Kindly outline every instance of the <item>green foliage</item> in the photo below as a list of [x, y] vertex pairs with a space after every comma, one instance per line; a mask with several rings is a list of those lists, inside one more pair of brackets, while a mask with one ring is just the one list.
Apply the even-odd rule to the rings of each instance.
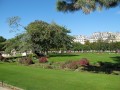
[[30, 39], [32, 44], [31, 44], [33, 48], [31, 49], [34, 51], [40, 51], [40, 50], [44, 52], [49, 52], [47, 51], [54, 48], [57, 49], [64, 48], [68, 48], [70, 46], [72, 39], [72, 37], [66, 34], [71, 32], [65, 28], [66, 27], [60, 26], [54, 23], [50, 24], [47, 23], [43, 21], [37, 21], [39, 20], [35, 21], [29, 24], [26, 28], [28, 35], [30, 35]]
[[[51, 49], [60, 50], [62, 48], [63, 50], [70, 49], [72, 40], [74, 38], [71, 36], [67, 34], [71, 32], [70, 31], [64, 27], [62, 26], [57, 25], [56, 23], [49, 24], [46, 22], [37, 20], [33, 22], [32, 22], [26, 27], [23, 28], [27, 31], [26, 32], [18, 35], [16, 37], [9, 40], [7, 40], [5, 47], [6, 48], [6, 52], [10, 53], [12, 49], [13, 50], [14, 49], [21, 52], [25, 52], [30, 51], [32, 50], [33, 52], [37, 51], [37, 52], [41, 51], [47, 54], [49, 52], [47, 51]], [[22, 26], [19, 23], [19, 17], [15, 16], [17, 17], [12, 17], [7, 20], [9, 21], [8, 24], [12, 27], [10, 28], [15, 28], [11, 26], [20, 26], [18, 25]]]
[[5, 42], [6, 40], [4, 37], [0, 36], [0, 42]]
[[5, 44], [4, 48], [7, 48], [4, 50], [8, 53], [11, 53], [12, 50], [17, 50], [15, 51], [24, 52], [32, 50], [31, 49], [31, 43], [30, 43], [28, 35], [25, 33], [21, 34], [20, 34], [13, 38], [6, 41]]
[[86, 51], [95, 50], [99, 52], [100, 51], [113, 51], [120, 50], [120, 42], [112, 42], [110, 43], [105, 41], [99, 40], [97, 42], [89, 43], [90, 42], [85, 42], [85, 44], [84, 45], [79, 43], [74, 42], [72, 46], [73, 46], [72, 49], [76, 51], [83, 51], [81, 50], [85, 51], [88, 50]]
[[120, 5], [120, 0], [58, 0], [57, 3], [56, 7], [57, 5], [57, 10], [60, 11], [66, 12], [70, 11], [71, 12], [81, 10], [86, 14], [90, 13], [92, 11], [98, 10], [102, 10], [102, 8], [106, 8], [107, 9], [115, 7]]
[[4, 37], [0, 36], [0, 51], [2, 51], [6, 48], [4, 48], [5, 43], [4, 43], [6, 40]]
[[85, 46], [80, 43], [75, 42], [73, 43], [72, 44], [72, 49], [75, 51], [82, 51], [83, 50], [83, 46]]
[[30, 41], [31, 39], [32, 45], [31, 43], [33, 51], [41, 51], [39, 50], [43, 51], [47, 51], [49, 48], [50, 42], [49, 37], [50, 39], [50, 30], [47, 28], [49, 24], [43, 21], [37, 21], [30, 23], [26, 28], [27, 32], [30, 36]]

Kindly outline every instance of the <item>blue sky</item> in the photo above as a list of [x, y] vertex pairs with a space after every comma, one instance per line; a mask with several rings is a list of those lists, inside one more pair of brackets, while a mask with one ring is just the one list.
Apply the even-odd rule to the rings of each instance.
[[[53, 21], [60, 25], [66, 26], [71, 32], [71, 35], [80, 35], [78, 34], [86, 35], [90, 35], [94, 32], [108, 32], [106, 31], [113, 32], [120, 32], [120, 7], [113, 8], [113, 9], [106, 10], [100, 11], [102, 12], [96, 11], [88, 15], [83, 14], [82, 11], [78, 11], [73, 13], [66, 13], [58, 12], [56, 9], [56, 0], [0, 0], [0, 36], [2, 36], [8, 39], [14, 37], [16, 34], [15, 32], [11, 33], [10, 32], [9, 33], [10, 29], [7, 23], [7, 18], [11, 17], [12, 16], [17, 16], [21, 17], [21, 21], [20, 23], [25, 26], [27, 26], [29, 23], [34, 21], [35, 20], [41, 20], [45, 21], [49, 23], [53, 22]], [[23, 31], [21, 28], [21, 31], [17, 32], [18, 33], [19, 33]]]

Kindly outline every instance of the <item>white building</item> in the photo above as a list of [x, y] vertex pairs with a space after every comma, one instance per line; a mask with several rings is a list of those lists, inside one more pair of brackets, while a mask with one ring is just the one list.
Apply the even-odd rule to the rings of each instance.
[[77, 42], [78, 42], [82, 44], [85, 44], [86, 38], [86, 36], [81, 35], [77, 35], [73, 37], [75, 37], [76, 38], [72, 41]]
[[80, 42], [81, 44], [85, 44], [86, 39], [87, 40], [91, 43], [96, 42], [99, 40], [110, 42], [120, 42], [120, 32], [112, 33], [114, 32], [97, 32], [93, 33], [90, 37], [87, 38], [87, 36], [79, 35], [73, 36], [75, 37], [74, 42]]
[[116, 42], [120, 42], [120, 32], [117, 32], [115, 36], [115, 40]]
[[105, 41], [113, 38], [112, 36], [115, 34], [111, 32], [96, 32], [94, 33], [90, 36], [88, 40], [91, 42], [89, 43], [98, 42], [96, 41], [101, 40]]

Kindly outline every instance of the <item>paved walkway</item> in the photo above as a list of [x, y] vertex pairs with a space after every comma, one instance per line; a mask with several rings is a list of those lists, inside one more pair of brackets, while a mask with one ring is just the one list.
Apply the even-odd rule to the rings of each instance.
[[0, 90], [10, 90], [10, 89], [2, 87], [0, 87]]

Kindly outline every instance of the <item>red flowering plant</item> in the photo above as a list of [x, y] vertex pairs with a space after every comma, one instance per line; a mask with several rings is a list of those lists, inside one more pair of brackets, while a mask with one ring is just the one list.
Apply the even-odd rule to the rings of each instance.
[[89, 63], [88, 59], [84, 58], [83, 58], [78, 61], [78, 65], [83, 66], [88, 66], [89, 64]]
[[40, 58], [39, 59], [39, 63], [44, 63], [48, 62], [48, 61], [47, 57], [42, 57]]

